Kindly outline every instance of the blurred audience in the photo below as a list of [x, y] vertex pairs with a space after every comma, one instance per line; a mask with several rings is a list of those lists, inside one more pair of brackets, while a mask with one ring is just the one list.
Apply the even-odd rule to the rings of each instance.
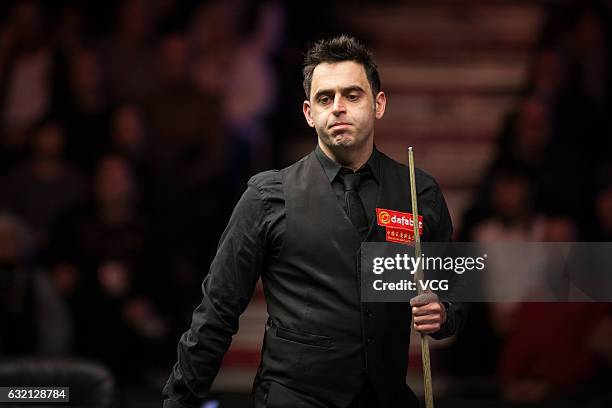
[[157, 86], [150, 89], [145, 106], [152, 129], [151, 152], [154, 165], [154, 175], [159, 183], [181, 190], [188, 189], [208, 181], [220, 173], [226, 158], [222, 133], [221, 108], [216, 95], [199, 90], [188, 74], [188, 45], [182, 33], [174, 32], [164, 36], [159, 47], [160, 77]]
[[[550, 3], [548, 20], [544, 26], [538, 48], [534, 50], [532, 62], [525, 86], [518, 95], [515, 107], [506, 117], [500, 129], [495, 156], [470, 207], [464, 213], [458, 238], [464, 241], [503, 242], [545, 241], [549, 242], [610, 241], [610, 221], [612, 217], [610, 147], [609, 128], [612, 44], [610, 35], [609, 8], [601, 1]], [[516, 404], [563, 406], [608, 406], [611, 399], [605, 385], [610, 377], [611, 311], [608, 304], [586, 303], [485, 303], [473, 305], [470, 322], [447, 354], [453, 374], [481, 376], [484, 380], [496, 372], [498, 381], [495, 385], [501, 399]], [[504, 284], [510, 275], [515, 283], [519, 271], [513, 270], [511, 259], [515, 254], [508, 251], [506, 260], [498, 262], [483, 289], [491, 291], [502, 290], [507, 294], [510, 287]], [[470, 357], [477, 353], [481, 357], [476, 364]], [[530, 291], [532, 285], [528, 285], [514, 290]]]
[[140, 106], [126, 103], [117, 107], [112, 116], [110, 126], [110, 150], [120, 154], [128, 160], [134, 167], [141, 179], [148, 179], [147, 166], [147, 160], [150, 159], [148, 149], [150, 141], [150, 137], [146, 120]]
[[242, 157], [238, 157], [246, 166], [245, 173], [250, 174], [265, 170], [271, 155], [271, 142], [266, 125], [266, 120], [278, 106], [278, 86], [272, 63], [279, 49], [284, 23], [284, 17], [280, 3], [268, 0], [255, 10], [251, 29], [243, 35], [234, 55], [224, 96], [224, 116], [226, 125], [235, 142], [233, 150], [234, 155], [242, 153]]
[[[83, 275], [86, 271], [96, 270], [97, 266], [109, 260], [121, 260], [132, 268], [137, 265], [145, 250], [146, 225], [143, 213], [139, 207], [138, 194], [138, 184], [128, 162], [122, 156], [105, 156], [98, 162], [94, 176], [93, 192], [89, 201], [80, 207], [72, 208], [59, 219], [55, 227], [50, 260], [52, 264], [70, 264]], [[85, 280], [95, 280], [93, 274], [81, 277]]]
[[517, 312], [515, 327], [508, 337], [503, 347], [499, 364], [499, 372], [503, 397], [509, 401], [523, 403], [540, 403], [551, 398], [564, 402], [569, 398], [586, 403], [600, 395], [602, 390], [591, 395], [579, 392], [597, 375], [598, 357], [589, 350], [591, 338], [595, 335], [595, 331], [609, 312], [609, 306], [604, 303], [524, 303]]
[[67, 159], [83, 171], [92, 173], [94, 164], [101, 153], [107, 150], [110, 143], [108, 139], [110, 109], [108, 88], [104, 83], [104, 75], [100, 62], [100, 58], [96, 51], [90, 48], [77, 48], [70, 51], [67, 64], [67, 75], [65, 97], [60, 108], [60, 113], [65, 119], [68, 134], [67, 147]]
[[489, 216], [474, 226], [470, 237], [471, 241], [486, 242], [509, 241], [513, 242], [530, 241], [539, 241], [543, 234], [543, 218], [537, 214], [533, 201], [534, 191], [533, 183], [526, 172], [521, 169], [512, 167], [505, 168], [499, 167], [493, 174], [489, 200], [491, 209]]
[[159, 282], [161, 270], [145, 274], [143, 268], [146, 253], [147, 227], [142, 210], [139, 206], [139, 185], [127, 161], [122, 156], [110, 155], [99, 159], [94, 176], [94, 189], [91, 202], [81, 208], [73, 209], [58, 222], [51, 253], [52, 274], [57, 286], [71, 306], [72, 316], [80, 329], [76, 336], [76, 349], [79, 354], [102, 360], [110, 367], [121, 382], [133, 384], [141, 383], [149, 364], [147, 356], [160, 351], [155, 349], [165, 343], [168, 332], [167, 326], [151, 298], [155, 285]]
[[36, 126], [29, 137], [31, 148], [30, 158], [15, 166], [6, 179], [6, 185], [4, 197], [7, 207], [24, 218], [32, 228], [36, 247], [40, 249], [46, 246], [48, 239], [48, 232], [60, 214], [80, 204], [86, 198], [86, 183], [84, 177], [65, 161], [63, 153], [65, 142], [64, 130], [57, 121], [48, 118]]
[[150, 90], [156, 88], [155, 55], [155, 45], [154, 40], [156, 19], [155, 10], [147, 0], [124, 0], [117, 6], [116, 25], [112, 34], [101, 42], [100, 47], [101, 62], [106, 73], [106, 85], [113, 98], [119, 100], [142, 100]]
[[[608, 303], [526, 303], [520, 304], [512, 318], [514, 328], [506, 334], [500, 357], [498, 370], [503, 398], [514, 403], [540, 403], [554, 401], [564, 404], [570, 401], [578, 401], [586, 405], [607, 392], [604, 388], [593, 388], [593, 384], [601, 372], [600, 356], [596, 353], [606, 353], [606, 348], [601, 346], [602, 339], [597, 336], [607, 335], [606, 326], [611, 309]], [[547, 220], [542, 241], [555, 242], [574, 242], [579, 240], [575, 223], [567, 217], [551, 217]]]
[[0, 31], [0, 127], [2, 134], [0, 141], [0, 170], [7, 170], [6, 166], [12, 165], [25, 156], [24, 151], [28, 143], [27, 137], [29, 129], [52, 110], [54, 103], [56, 81], [57, 53], [48, 30], [48, 23], [45, 19], [44, 11], [39, 3], [34, 1], [23, 1], [17, 3]]
[[0, 322], [2, 329], [0, 333], [0, 358], [34, 355], [65, 355], [72, 351], [72, 342], [75, 331], [67, 309], [48, 277], [34, 261], [32, 235], [26, 224], [16, 216], [6, 212], [0, 212]]

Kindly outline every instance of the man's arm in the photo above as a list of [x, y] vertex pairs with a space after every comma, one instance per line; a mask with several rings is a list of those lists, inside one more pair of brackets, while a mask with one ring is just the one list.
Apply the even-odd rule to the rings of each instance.
[[163, 390], [164, 400], [163, 408], [178, 408], [199, 407], [209, 390], [217, 374], [224, 355], [229, 347], [232, 337], [238, 330], [239, 317], [248, 305], [265, 261], [266, 238], [266, 209], [259, 190], [253, 183], [249, 182], [249, 186], [236, 206], [221, 239], [209, 272], [202, 284], [203, 299], [194, 312], [190, 329], [181, 336], [177, 349], [178, 359]]

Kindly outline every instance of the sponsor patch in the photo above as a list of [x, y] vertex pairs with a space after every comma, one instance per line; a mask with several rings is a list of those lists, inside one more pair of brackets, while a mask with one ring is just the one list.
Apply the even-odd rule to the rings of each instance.
[[[380, 226], [406, 230], [414, 232], [413, 217], [411, 213], [400, 212], [381, 208], [376, 208], [377, 224]], [[423, 235], [423, 228], [422, 215], [418, 215], [419, 235]]]

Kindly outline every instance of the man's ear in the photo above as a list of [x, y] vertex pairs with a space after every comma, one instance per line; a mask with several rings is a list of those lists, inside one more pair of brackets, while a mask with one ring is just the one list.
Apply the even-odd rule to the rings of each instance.
[[380, 120], [383, 116], [385, 111], [386, 105], [386, 97], [385, 93], [381, 91], [376, 95], [375, 102], [375, 117]]
[[309, 126], [314, 128], [315, 124], [312, 115], [310, 102], [306, 99], [303, 103], [303, 113], [306, 120]]

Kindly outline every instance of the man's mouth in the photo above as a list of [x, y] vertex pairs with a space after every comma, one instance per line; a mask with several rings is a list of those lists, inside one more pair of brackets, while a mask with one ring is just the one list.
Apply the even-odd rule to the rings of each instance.
[[343, 122], [335, 122], [329, 127], [331, 128], [340, 127], [349, 126], [350, 124], [351, 123]]

